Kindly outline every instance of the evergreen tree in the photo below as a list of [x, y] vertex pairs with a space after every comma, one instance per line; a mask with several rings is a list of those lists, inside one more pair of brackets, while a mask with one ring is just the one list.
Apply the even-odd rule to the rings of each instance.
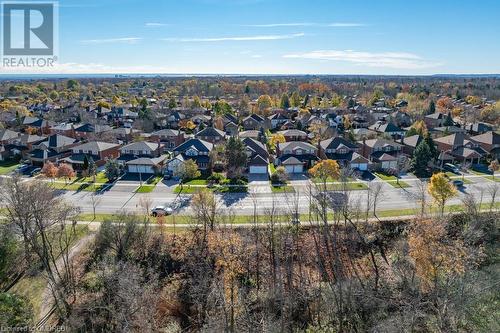
[[420, 144], [418, 144], [413, 154], [413, 157], [411, 163], [415, 173], [418, 176], [422, 176], [426, 174], [428, 165], [432, 158], [432, 153], [427, 143], [424, 139]]
[[429, 104], [429, 107], [427, 111], [427, 114], [432, 114], [436, 112], [436, 108], [435, 103], [432, 99]]
[[430, 150], [432, 159], [434, 160], [438, 158], [439, 156], [439, 152], [437, 147], [435, 143], [430, 134], [426, 134], [428, 135], [424, 136], [424, 140], [427, 144]]
[[447, 127], [449, 126], [453, 126], [454, 124], [454, 122], [451, 115], [451, 111], [450, 113], [449, 111], [443, 124], [443, 125]]
[[291, 105], [290, 102], [289, 98], [287, 94], [283, 94], [280, 101], [280, 108], [285, 109], [285, 110], [289, 109]]

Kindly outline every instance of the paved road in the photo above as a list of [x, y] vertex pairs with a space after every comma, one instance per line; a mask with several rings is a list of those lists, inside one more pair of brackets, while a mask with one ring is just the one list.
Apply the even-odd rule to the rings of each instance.
[[[282, 212], [292, 209], [296, 204], [299, 208], [300, 212], [304, 213], [308, 211], [310, 199], [309, 192], [309, 186], [305, 183], [300, 184], [294, 184], [296, 194], [280, 194], [263, 192], [252, 188], [248, 194], [232, 193], [217, 196], [222, 207], [230, 210], [237, 215], [252, 215], [255, 203], [259, 214], [265, 214], [267, 210], [274, 206], [279, 208]], [[181, 205], [176, 214], [182, 215], [191, 213], [189, 206], [190, 195], [179, 195], [166, 191], [157, 191], [147, 194], [131, 193], [127, 186], [115, 186], [111, 190], [98, 195], [99, 203], [95, 211], [99, 213], [136, 212], [141, 210], [140, 199], [146, 197], [152, 199], [152, 206], [176, 203]], [[411, 208], [417, 208], [418, 204], [412, 195], [418, 191], [416, 185], [419, 180], [414, 178], [403, 179], [412, 186], [406, 189], [394, 188], [383, 181], [383, 197], [379, 200], [378, 210], [385, 210]], [[483, 177], [477, 176], [466, 176], [473, 184], [466, 185], [459, 191], [459, 195], [447, 204], [460, 204], [463, 197], [468, 193], [473, 194], [478, 202], [482, 196], [482, 202], [489, 202], [491, 198], [487, 187], [494, 185], [494, 182]], [[93, 208], [92, 201], [92, 193], [83, 191], [79, 192], [66, 191], [61, 193], [66, 199], [82, 209], [82, 212], [92, 212]], [[361, 207], [366, 205], [367, 190], [359, 190], [350, 192], [350, 201]], [[500, 193], [495, 200], [500, 202]]]

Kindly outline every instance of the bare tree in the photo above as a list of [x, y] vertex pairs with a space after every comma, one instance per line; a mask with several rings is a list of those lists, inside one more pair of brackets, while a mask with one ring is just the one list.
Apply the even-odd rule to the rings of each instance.
[[76, 238], [76, 223], [71, 221], [79, 210], [58, 197], [50, 186], [43, 182], [28, 183], [23, 181], [18, 177], [14, 177], [7, 182], [3, 189], [3, 198], [6, 204], [7, 220], [12, 223], [22, 239], [27, 251], [33, 253], [40, 262], [47, 276], [50, 289], [54, 298], [56, 308], [61, 318], [66, 318], [71, 312], [71, 299], [75, 297], [73, 269], [69, 254], [70, 247]]
[[383, 188], [384, 184], [383, 182], [371, 182], [368, 186], [368, 192], [370, 192], [371, 200], [372, 202], [373, 214], [376, 218], [377, 215], [376, 213], [377, 207], [377, 206], [384, 198], [385, 193]]
[[490, 204], [489, 206], [489, 210], [492, 211], [495, 206], [495, 204], [496, 198], [500, 189], [500, 186], [496, 183], [492, 183], [494, 184], [490, 184], [487, 186], [487, 190], [491, 198]]
[[92, 192], [90, 196], [90, 200], [92, 205], [93, 213], [93, 218], [95, 221], [96, 217], [96, 209], [99, 205], [100, 204], [102, 199], [97, 192]]
[[146, 195], [147, 196], [142, 196], [139, 201], [139, 206], [142, 208], [145, 220], [149, 220], [150, 211], [153, 203], [153, 201], [150, 196]]

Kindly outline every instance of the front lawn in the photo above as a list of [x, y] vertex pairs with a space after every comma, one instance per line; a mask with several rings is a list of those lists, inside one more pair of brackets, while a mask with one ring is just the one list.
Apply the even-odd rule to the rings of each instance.
[[19, 162], [16, 160], [10, 160], [6, 161], [1, 161], [0, 164], [0, 175], [4, 175], [9, 173], [13, 171], [19, 166]]
[[214, 192], [221, 193], [244, 193], [248, 192], [248, 187], [245, 185], [235, 186], [219, 185], [215, 185], [210, 187], [204, 186], [193, 186], [183, 185], [182, 187], [178, 185], [174, 188], [173, 192], [177, 194], [193, 194], [198, 192], [204, 189], [208, 189]]
[[147, 181], [146, 184], [144, 184], [138, 188], [137, 188], [135, 192], [138, 193], [149, 193], [153, 191], [156, 186], [163, 178], [162, 176], [152, 176], [154, 177], [150, 177]]
[[271, 191], [274, 193], [294, 193], [295, 191], [296, 190], [292, 187], [294, 186], [285, 185], [281, 186], [277, 186], [271, 185]]
[[411, 185], [403, 181], [399, 180], [399, 183], [397, 177], [393, 175], [388, 175], [384, 173], [378, 172], [374, 172], [374, 175], [381, 179], [385, 181], [390, 185], [396, 188], [406, 188], [411, 187]]
[[95, 184], [93, 181], [95, 177], [81, 177], [83, 176], [73, 178], [67, 181], [64, 179], [58, 179], [50, 183], [51, 187], [55, 189], [63, 190], [76, 191], [83, 191], [96, 192], [101, 190], [110, 184], [109, 181], [104, 172], [99, 172], [95, 178]]
[[471, 168], [470, 172], [476, 175], [482, 176], [482, 177], [492, 181], [499, 182], [500, 182], [500, 176], [495, 176], [495, 178], [492, 174], [484, 173], [479, 171], [473, 170]]

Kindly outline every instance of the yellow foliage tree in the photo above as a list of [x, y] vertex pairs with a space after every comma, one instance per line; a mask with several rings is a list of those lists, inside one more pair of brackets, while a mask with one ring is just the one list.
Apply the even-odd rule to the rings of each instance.
[[269, 140], [269, 146], [270, 150], [275, 151], [276, 147], [279, 143], [285, 143], [286, 141], [286, 140], [283, 134], [277, 133], [275, 134], [273, 134]]
[[322, 181], [326, 189], [326, 183], [328, 179], [338, 179], [340, 175], [340, 169], [339, 164], [334, 160], [328, 159], [320, 162], [310, 169], [309, 172], [311, 176], [318, 179]]
[[433, 175], [430, 180], [428, 187], [428, 192], [433, 198], [436, 203], [440, 208], [441, 214], [442, 216], [444, 213], [444, 208], [447, 201], [457, 195], [457, 191], [453, 184], [450, 183], [448, 179], [444, 173], [440, 172]]
[[413, 224], [408, 237], [409, 253], [415, 264], [416, 272], [420, 279], [422, 291], [428, 291], [436, 287], [441, 279], [446, 277], [449, 274], [458, 274], [463, 273], [466, 259], [466, 252], [465, 247], [462, 241], [450, 239], [447, 234], [444, 222], [437, 220], [421, 220]]

